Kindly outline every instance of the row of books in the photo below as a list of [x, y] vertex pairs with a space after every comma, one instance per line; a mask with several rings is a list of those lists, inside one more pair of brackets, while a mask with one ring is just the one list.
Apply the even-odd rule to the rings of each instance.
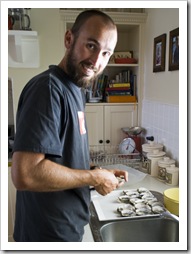
[[[110, 81], [107, 75], [103, 74], [98, 77], [91, 85], [91, 91], [92, 97], [101, 97], [103, 101], [107, 101], [111, 99], [111, 95], [113, 99], [121, 100], [119, 102], [122, 100], [127, 100], [128, 98], [126, 97], [131, 97], [130, 100], [135, 100], [136, 96], [136, 75], [133, 75], [129, 70], [121, 72], [123, 77], [124, 82], [117, 82], [114, 80]], [[125, 76], [128, 79], [124, 79]], [[125, 102], [127, 101], [123, 101], [121, 102]]]
[[132, 88], [130, 83], [112, 83], [114, 84], [110, 84], [110, 86], [106, 88], [106, 101], [111, 103], [112, 102], [136, 102], [136, 96], [134, 95], [133, 94]]

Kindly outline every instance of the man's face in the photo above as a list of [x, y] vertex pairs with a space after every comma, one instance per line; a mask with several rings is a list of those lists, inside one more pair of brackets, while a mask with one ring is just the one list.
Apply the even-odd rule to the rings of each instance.
[[69, 31], [71, 38], [71, 45], [67, 48], [68, 50], [66, 65], [66, 70], [68, 74], [78, 86], [82, 87], [86, 87], [91, 83], [89, 82], [93, 80], [100, 74], [101, 74], [108, 62], [110, 57], [113, 53], [117, 40], [117, 32], [115, 27], [108, 28], [99, 17], [95, 16], [86, 21], [86, 22], [81, 29], [77, 38], [74, 38], [73, 34]]

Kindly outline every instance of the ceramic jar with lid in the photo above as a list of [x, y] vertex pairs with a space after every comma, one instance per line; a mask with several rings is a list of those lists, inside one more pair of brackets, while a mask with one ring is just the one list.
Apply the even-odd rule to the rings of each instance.
[[149, 141], [149, 142], [142, 145], [142, 151], [146, 153], [149, 153], [153, 151], [154, 150], [158, 149], [160, 151], [164, 150], [163, 149], [163, 145], [159, 143], [157, 143], [153, 141]]
[[165, 155], [166, 153], [164, 151], [160, 151], [157, 149], [156, 149], [151, 152], [147, 154], [149, 165], [148, 169], [148, 173], [152, 176], [157, 177], [158, 175], [158, 161], [162, 159]]
[[176, 186], [178, 185], [179, 177], [179, 168], [175, 166], [175, 164], [172, 165], [166, 168], [166, 179], [165, 183], [172, 186]]
[[165, 156], [166, 157], [164, 157], [160, 160], [158, 162], [158, 179], [162, 181], [166, 181], [166, 168], [170, 166], [171, 165], [175, 164], [175, 160], [171, 159], [170, 158]]
[[157, 143], [153, 141], [149, 141], [149, 142], [142, 145], [142, 170], [146, 172], [146, 173], [150, 172], [150, 161], [147, 156], [149, 152], [150, 153], [153, 153], [154, 150], [162, 151], [163, 149], [163, 145], [159, 143]]

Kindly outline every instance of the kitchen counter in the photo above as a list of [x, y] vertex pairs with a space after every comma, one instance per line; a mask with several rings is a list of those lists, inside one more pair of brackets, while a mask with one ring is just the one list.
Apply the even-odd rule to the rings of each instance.
[[[127, 182], [122, 186], [119, 188], [118, 189], [118, 190], [131, 189], [142, 187], [144, 187], [152, 191], [155, 191], [160, 193], [163, 194], [164, 190], [165, 190], [172, 187], [168, 185], [163, 182], [159, 181], [156, 177], [153, 177], [147, 174], [145, 174], [145, 176], [141, 181], [135, 182], [134, 182], [131, 184]], [[90, 224], [85, 227], [85, 232], [84, 236], [83, 241], [88, 242], [93, 242], [93, 236], [90, 228]], [[98, 196], [101, 194], [99, 194], [94, 190], [95, 191], [91, 191], [91, 197], [93, 198]], [[91, 209], [93, 205], [94, 204], [91, 204]], [[137, 171], [136, 169], [135, 171]]]

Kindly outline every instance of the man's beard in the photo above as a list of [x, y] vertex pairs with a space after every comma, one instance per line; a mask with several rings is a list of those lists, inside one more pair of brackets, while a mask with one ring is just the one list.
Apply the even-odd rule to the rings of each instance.
[[[67, 59], [66, 65], [67, 73], [75, 84], [80, 87], [85, 88], [86, 88], [92, 85], [92, 83], [97, 77], [100, 73], [100, 71], [99, 71], [92, 66], [93, 65], [87, 62], [88, 61], [83, 61], [79, 63], [79, 65], [77, 65], [77, 60], [74, 55], [73, 50], [74, 47], [73, 47], [68, 54]], [[79, 66], [80, 64], [83, 65], [88, 66], [88, 67], [93, 69], [94, 73], [95, 74], [91, 77], [86, 76], [86, 75], [81, 72]]]

